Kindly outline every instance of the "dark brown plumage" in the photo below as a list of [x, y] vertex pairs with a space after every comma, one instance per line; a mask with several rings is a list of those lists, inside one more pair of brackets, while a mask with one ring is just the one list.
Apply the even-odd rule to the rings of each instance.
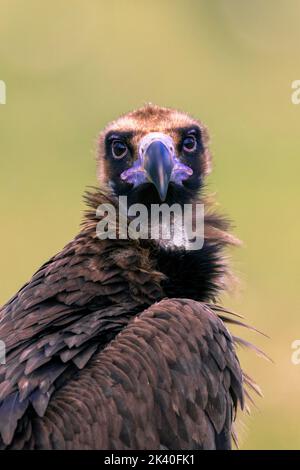
[[[150, 132], [165, 132], [172, 137], [181, 160], [193, 168], [193, 175], [181, 184], [170, 182], [166, 195], [166, 203], [195, 203], [200, 200], [204, 177], [210, 166], [206, 132], [201, 124], [183, 113], [149, 105], [112, 123], [101, 135], [99, 156], [101, 189], [87, 195], [88, 210], [80, 233], [57, 255], [40, 268], [30, 281], [0, 310], [0, 339], [6, 341], [7, 363], [0, 367], [0, 449], [198, 449], [231, 448], [232, 423], [238, 406], [244, 403], [244, 384], [252, 382], [242, 372], [235, 352], [234, 341], [224, 324], [227, 315], [214, 303], [219, 291], [224, 288], [227, 271], [222, 249], [235, 240], [227, 232], [227, 224], [218, 216], [207, 213], [205, 224], [205, 242], [202, 249], [192, 252], [183, 247], [166, 247], [153, 240], [99, 240], [96, 235], [97, 218], [94, 211], [100, 203], [118, 204], [116, 196], [126, 194], [131, 201], [156, 202], [159, 195], [151, 182], [144, 182], [136, 188], [120, 179], [120, 175], [136, 161], [138, 144], [143, 136]], [[198, 129], [197, 146], [191, 162], [180, 148], [183, 131], [192, 127]], [[120, 131], [131, 149], [127, 160], [111, 159], [109, 137], [121, 140]]]

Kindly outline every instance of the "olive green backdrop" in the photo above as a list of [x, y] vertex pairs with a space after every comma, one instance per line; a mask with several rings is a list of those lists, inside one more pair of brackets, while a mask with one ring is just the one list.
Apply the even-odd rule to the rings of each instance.
[[299, 181], [300, 177], [299, 140], [300, 107], [291, 103], [291, 82], [300, 78], [300, 1], [178, 0], [58, 1], [0, 0], [0, 78], [7, 84], [7, 104], [0, 107], [0, 303], [4, 303], [31, 275], [38, 267], [72, 238], [78, 229], [83, 206], [81, 196], [86, 186], [95, 184], [95, 150], [98, 131], [111, 119], [148, 101], [185, 110], [203, 120], [211, 130], [214, 171], [209, 179], [209, 191], [216, 191], [220, 207], [235, 220], [235, 232], [244, 242], [244, 246], [232, 252], [235, 269], [241, 280], [239, 293], [223, 299], [226, 305], [244, 314], [248, 321], [269, 334], [269, 340], [251, 333], [245, 335], [270, 354], [276, 363], [270, 364], [247, 351], [241, 354], [243, 366], [260, 382], [265, 398], [257, 400], [258, 410], [253, 409], [251, 416], [241, 418], [240, 439], [242, 448], [300, 448], [299, 418], [300, 406], [300, 367], [291, 363], [291, 342], [300, 337], [299, 266]]

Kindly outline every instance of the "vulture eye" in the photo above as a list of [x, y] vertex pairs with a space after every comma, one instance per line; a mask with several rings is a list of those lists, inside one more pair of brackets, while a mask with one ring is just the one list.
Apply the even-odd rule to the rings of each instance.
[[190, 135], [186, 137], [185, 137], [183, 141], [183, 150], [187, 152], [191, 152], [195, 151], [197, 144], [197, 142], [195, 136], [191, 135]]
[[115, 139], [112, 143], [112, 151], [114, 158], [119, 159], [120, 159], [126, 156], [128, 152], [128, 148], [126, 144], [123, 141]]

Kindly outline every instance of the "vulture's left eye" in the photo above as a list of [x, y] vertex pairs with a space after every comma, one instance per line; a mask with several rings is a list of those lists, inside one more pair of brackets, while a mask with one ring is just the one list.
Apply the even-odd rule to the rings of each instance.
[[191, 152], [195, 151], [197, 144], [197, 142], [195, 136], [191, 135], [190, 135], [186, 137], [185, 137], [183, 141], [183, 150], [187, 152]]
[[120, 159], [126, 156], [128, 152], [128, 148], [126, 144], [122, 141], [117, 139], [112, 142], [112, 151], [114, 158], [119, 159]]

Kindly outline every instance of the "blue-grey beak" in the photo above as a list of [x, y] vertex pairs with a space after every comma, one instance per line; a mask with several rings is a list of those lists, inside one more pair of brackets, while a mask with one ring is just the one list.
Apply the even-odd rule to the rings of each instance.
[[159, 194], [161, 201], [165, 201], [171, 176], [174, 165], [172, 149], [168, 148], [165, 143], [160, 140], [153, 140], [147, 148], [144, 155], [144, 168], [147, 174], [148, 178], [155, 186]]

